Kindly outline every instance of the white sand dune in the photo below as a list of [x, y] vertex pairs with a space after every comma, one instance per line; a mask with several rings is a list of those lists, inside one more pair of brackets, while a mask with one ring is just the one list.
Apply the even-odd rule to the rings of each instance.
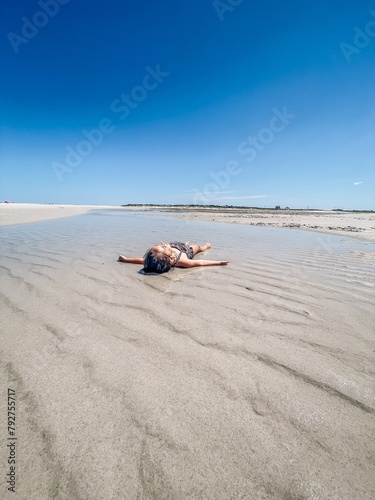
[[[238, 499], [312, 499], [346, 500], [375, 498], [374, 462], [374, 312], [375, 284], [374, 243], [308, 232], [178, 220], [121, 212], [113, 217], [105, 212], [1, 229], [1, 385], [17, 390], [17, 498], [24, 499]], [[231, 260], [228, 268], [174, 269], [164, 276], [142, 276], [138, 266], [116, 263], [117, 254], [139, 255], [155, 241], [185, 238], [202, 242], [211, 240], [214, 248], [202, 258]], [[5, 418], [0, 431], [6, 436]]]

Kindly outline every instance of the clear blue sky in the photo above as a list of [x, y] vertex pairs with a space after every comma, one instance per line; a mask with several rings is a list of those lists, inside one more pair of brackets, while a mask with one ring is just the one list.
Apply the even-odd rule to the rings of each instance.
[[255, 2], [249, 0], [181, 1], [67, 0], [8, 0], [3, 3], [1, 21], [2, 76], [1, 80], [0, 201], [72, 203], [84, 204], [169, 203], [207, 203], [229, 205], [311, 207], [318, 208], [375, 209], [375, 1], [275, 1]]

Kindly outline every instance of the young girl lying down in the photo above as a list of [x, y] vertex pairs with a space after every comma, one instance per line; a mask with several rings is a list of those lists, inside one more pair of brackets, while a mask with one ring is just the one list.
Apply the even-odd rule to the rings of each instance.
[[192, 260], [197, 253], [203, 252], [211, 248], [211, 244], [208, 242], [204, 245], [185, 243], [175, 241], [168, 243], [161, 243], [153, 247], [147, 251], [143, 258], [136, 257], [131, 258], [120, 255], [117, 261], [127, 263], [144, 264], [143, 273], [163, 273], [168, 271], [173, 267], [191, 268], [201, 266], [227, 265], [229, 261]]

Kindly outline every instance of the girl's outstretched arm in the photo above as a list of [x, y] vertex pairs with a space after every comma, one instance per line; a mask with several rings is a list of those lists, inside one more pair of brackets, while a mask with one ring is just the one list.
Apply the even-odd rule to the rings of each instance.
[[227, 265], [229, 261], [220, 261], [200, 260], [183, 260], [181, 259], [178, 263], [178, 267], [190, 268], [202, 266], [220, 266]]
[[136, 257], [134, 258], [129, 258], [122, 255], [120, 255], [118, 259], [119, 262], [130, 263], [139, 264], [143, 264], [145, 259]]

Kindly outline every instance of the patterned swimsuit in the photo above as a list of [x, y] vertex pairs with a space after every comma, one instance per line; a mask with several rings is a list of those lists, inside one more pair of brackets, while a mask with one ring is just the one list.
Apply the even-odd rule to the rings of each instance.
[[194, 256], [193, 248], [187, 246], [183, 243], [181, 242], [175, 241], [169, 243], [171, 247], [179, 250], [180, 252], [175, 263], [174, 262], [174, 266], [176, 266], [180, 259], [182, 253], [185, 253], [189, 259], [192, 259]]

